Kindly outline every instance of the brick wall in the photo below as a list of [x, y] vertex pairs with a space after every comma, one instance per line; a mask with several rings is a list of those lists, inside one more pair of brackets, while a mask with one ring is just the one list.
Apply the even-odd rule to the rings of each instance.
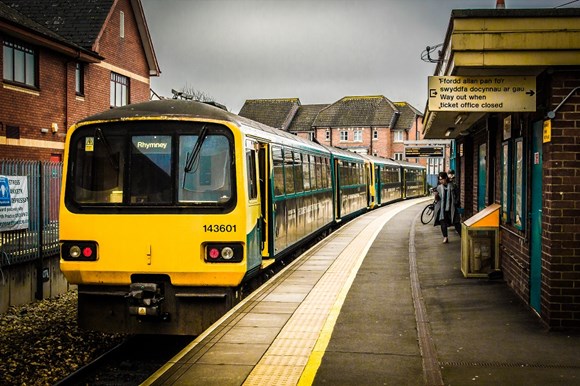
[[[129, 77], [130, 103], [145, 101], [149, 99], [148, 67], [129, 0], [122, 0], [117, 3], [110, 19], [98, 43], [97, 52], [106, 59], [104, 64], [85, 64], [85, 73], [84, 96], [80, 97], [75, 95], [75, 60], [39, 47], [39, 90], [33, 90], [21, 87], [0, 87], [0, 158], [36, 160], [47, 160], [52, 155], [62, 155], [66, 131], [70, 125], [87, 116], [109, 109], [110, 105], [110, 70], [105, 66], [112, 66], [124, 75]], [[11, 140], [6, 138], [6, 126], [20, 127], [20, 140]], [[125, 38], [119, 37], [120, 11], [124, 12]], [[58, 124], [58, 132], [52, 133], [52, 123]], [[42, 133], [41, 128], [47, 128], [49, 133]]]
[[[580, 329], [580, 95], [577, 90], [559, 110], [552, 122], [552, 141], [544, 145], [544, 157], [543, 232], [542, 236], [543, 248], [542, 252], [543, 280], [542, 303], [549, 304], [548, 317], [550, 326], [558, 328], [574, 327]], [[580, 87], [580, 71], [555, 71], [551, 80], [552, 95], [550, 105], [553, 110], [575, 87]]]

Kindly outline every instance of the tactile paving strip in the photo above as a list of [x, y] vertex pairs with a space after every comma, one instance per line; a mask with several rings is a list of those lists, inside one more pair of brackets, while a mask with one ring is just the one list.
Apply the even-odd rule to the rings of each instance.
[[[349, 224], [327, 238], [323, 247], [312, 254], [317, 259], [342, 250], [290, 318], [269, 348], [245, 381], [244, 385], [294, 385], [298, 384], [307, 365], [304, 357], [310, 357], [320, 339], [328, 340], [344, 298], [352, 281], [347, 284], [349, 277], [354, 277], [371, 244], [382, 227], [396, 213], [412, 204], [406, 202], [370, 213], [359, 220]], [[318, 269], [322, 267], [306, 257], [306, 261], [294, 268], [295, 272]], [[324, 342], [323, 349], [327, 346]]]

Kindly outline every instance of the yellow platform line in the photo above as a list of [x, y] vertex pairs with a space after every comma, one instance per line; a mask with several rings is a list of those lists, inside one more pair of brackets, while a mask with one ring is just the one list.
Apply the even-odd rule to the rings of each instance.
[[[361, 265], [368, 251], [385, 224], [396, 214], [422, 201], [422, 199], [416, 199], [397, 203], [370, 213], [348, 224], [343, 228], [330, 236], [327, 242], [331, 242], [345, 232], [352, 232], [359, 228], [358, 234], [340, 254], [308, 296], [287, 323], [272, 345], [249, 375], [244, 385], [311, 385], [321, 363], [343, 304]], [[320, 317], [325, 320], [315, 331], [309, 334], [312, 338], [311, 348], [302, 353], [308, 356], [303, 365], [289, 352], [280, 354], [278, 349], [275, 353], [272, 347], [284, 346], [285, 340], [296, 338], [294, 326], [300, 325], [304, 318], [304, 313], [319, 312], [326, 314]], [[319, 291], [325, 292], [323, 297], [332, 303], [326, 310], [316, 309], [309, 312], [309, 305], [317, 301]], [[269, 364], [272, 356], [279, 356], [276, 365]], [[327, 284], [334, 284], [329, 294]], [[304, 339], [306, 347], [309, 339]]]

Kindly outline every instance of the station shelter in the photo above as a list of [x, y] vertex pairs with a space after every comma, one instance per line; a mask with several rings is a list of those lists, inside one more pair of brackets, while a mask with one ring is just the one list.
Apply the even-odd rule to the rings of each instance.
[[454, 162], [465, 220], [492, 205], [499, 205], [499, 268], [506, 283], [541, 320], [550, 329], [580, 329], [580, 8], [560, 8], [556, 9], [497, 9], [452, 11], [448, 28], [434, 75], [428, 78], [428, 102], [424, 116], [424, 139], [454, 139]]

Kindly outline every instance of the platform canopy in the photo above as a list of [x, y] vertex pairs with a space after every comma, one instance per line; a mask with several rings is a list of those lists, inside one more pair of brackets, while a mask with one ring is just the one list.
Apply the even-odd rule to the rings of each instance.
[[[451, 139], [466, 132], [471, 126], [488, 113], [494, 111], [523, 111], [530, 106], [526, 97], [535, 98], [536, 90], [531, 87], [535, 82], [530, 83], [529, 78], [534, 78], [548, 68], [580, 65], [580, 8], [563, 8], [559, 9], [513, 9], [453, 10], [441, 54], [434, 75], [440, 83], [449, 79], [448, 87], [442, 90], [426, 84], [429, 100], [425, 110], [423, 134], [426, 139], [442, 138]], [[508, 88], [499, 90], [491, 86], [502, 86], [498, 83], [494, 84], [496, 78], [503, 79], [496, 82], [510, 82]], [[507, 103], [508, 99], [516, 103], [516, 107]], [[466, 85], [466, 89], [452, 87]], [[510, 90], [515, 90], [513, 95], [509, 95]]]

